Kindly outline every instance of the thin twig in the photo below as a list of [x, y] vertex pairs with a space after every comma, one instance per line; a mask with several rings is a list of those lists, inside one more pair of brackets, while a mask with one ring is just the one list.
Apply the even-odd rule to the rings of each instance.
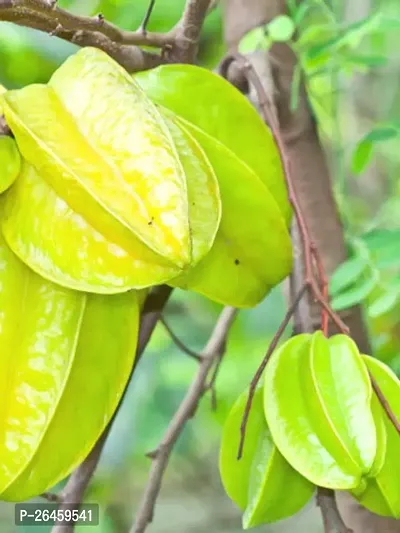
[[[91, 480], [99, 461], [110, 430], [119, 408], [118, 406], [113, 418], [106, 428], [90, 454], [77, 469], [73, 472], [68, 481], [66, 486], [58, 497], [61, 502], [60, 509], [66, 508], [70, 509], [72, 504], [79, 506], [83, 500], [84, 494]], [[135, 369], [148, 343], [160, 317], [161, 313], [167, 302], [171, 293], [172, 289], [166, 286], [162, 286], [154, 288], [148, 296], [144, 305], [143, 315], [141, 320], [137, 350], [137, 354], [132, 372], [130, 378], [131, 379]], [[72, 533], [74, 529], [73, 525], [60, 525], [53, 526], [52, 533]]]
[[379, 400], [386, 414], [400, 436], [400, 423], [392, 409], [388, 401], [379, 386], [374, 376], [370, 373], [370, 377], [371, 383], [375, 393]]
[[206, 386], [206, 390], [210, 390], [211, 400], [211, 408], [216, 411], [217, 407], [217, 400], [216, 383], [219, 373], [224, 356], [225, 352], [225, 346], [223, 346], [218, 357], [216, 362], [209, 382]]
[[274, 336], [263, 359], [256, 372], [251, 382], [248, 395], [245, 409], [240, 429], [241, 436], [239, 444], [238, 455], [237, 457], [239, 461], [242, 456], [244, 447], [247, 424], [256, 388], [260, 380], [266, 366], [271, 356], [298, 306], [307, 289], [307, 285], [305, 282], [303, 286], [298, 292], [286, 314], [280, 326]]
[[150, 455], [153, 460], [148, 480], [143, 497], [138, 510], [135, 523], [130, 533], [144, 533], [148, 525], [152, 520], [156, 501], [161, 487], [163, 476], [168, 464], [169, 458], [175, 443], [182, 432], [187, 422], [193, 415], [205, 390], [205, 384], [211, 368], [224, 347], [229, 331], [237, 312], [234, 308], [226, 307], [222, 312], [206, 346], [202, 354], [203, 358], [199, 366], [198, 371], [183, 400], [171, 421], [156, 451]]
[[318, 487], [317, 492], [317, 504], [320, 508], [324, 524], [324, 533], [353, 533], [353, 531], [346, 526], [341, 517], [338, 509], [334, 491], [326, 488]]
[[200, 362], [202, 358], [201, 354], [200, 354], [186, 346], [176, 335], [168, 324], [163, 316], [160, 317], [160, 322], [164, 327], [173, 341], [179, 349], [190, 357]]
[[153, 10], [155, 6], [156, 0], [150, 0], [149, 4], [142, 22], [137, 31], [143, 33], [141, 34], [147, 35], [147, 26], [150, 20]]
[[[230, 64], [236, 62], [248, 80], [254, 87], [256, 91], [259, 106], [264, 120], [269, 126], [279, 151], [287, 185], [289, 200], [293, 208], [302, 242], [304, 256], [305, 270], [304, 274], [305, 280], [312, 297], [320, 304], [321, 310], [322, 320], [325, 324], [324, 313], [327, 313], [340, 331], [345, 334], [349, 335], [349, 329], [341, 319], [338, 314], [334, 312], [325, 296], [323, 292], [327, 294], [327, 279], [319, 252], [312, 239], [303, 213], [295, 192], [292, 176], [290, 160], [287, 156], [285, 146], [280, 131], [279, 120], [275, 109], [267, 94], [257, 73], [251, 63], [243, 56], [239, 54], [232, 54], [225, 58], [220, 67], [221, 72], [228, 73]], [[319, 268], [322, 279], [318, 280], [314, 274], [314, 260]], [[322, 292], [320, 288], [320, 282], [324, 291]]]

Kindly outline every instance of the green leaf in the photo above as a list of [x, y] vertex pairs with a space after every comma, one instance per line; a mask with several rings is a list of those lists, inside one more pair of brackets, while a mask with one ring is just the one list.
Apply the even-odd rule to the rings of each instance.
[[[33, 269], [48, 279], [71, 288], [100, 293], [116, 293], [132, 288], [142, 288], [170, 279], [200, 260], [211, 248], [219, 224], [221, 209], [216, 178], [203, 152], [192, 139], [178, 151], [165, 122], [152, 103], [128, 74], [106, 54], [97, 49], [85, 48], [70, 58], [57, 70], [48, 86], [31, 86], [4, 94], [5, 112], [22, 154], [37, 171], [37, 179], [53, 190], [51, 202], [47, 197], [36, 198], [38, 203], [46, 203], [47, 209], [57, 221], [45, 246], [38, 237], [32, 247], [34, 221], [25, 221], [25, 233], [12, 236], [14, 223], [10, 223], [7, 231], [10, 246]], [[9, 212], [22, 220], [26, 219], [26, 212], [32, 213], [32, 208], [21, 193], [18, 199], [11, 199]], [[60, 253], [59, 243], [71, 242], [71, 233], [75, 233], [73, 257]], [[194, 199], [188, 197], [188, 188], [201, 194]], [[39, 208], [42, 226], [49, 225]], [[197, 181], [192, 188], [187, 186], [187, 180]], [[74, 228], [71, 232], [69, 219], [74, 219]], [[58, 211], [58, 199], [62, 207]]]
[[399, 135], [399, 130], [397, 126], [391, 125], [375, 128], [362, 139], [357, 146], [356, 150], [354, 152], [352, 160], [352, 172], [355, 174], [359, 174], [363, 172], [371, 160], [375, 143], [392, 139]]
[[331, 303], [332, 307], [335, 311], [338, 311], [349, 308], [355, 305], [362, 303], [371, 293], [376, 286], [377, 282], [377, 279], [375, 275], [370, 275], [369, 277], [363, 280], [358, 283], [353, 287], [349, 289], [344, 292], [337, 295], [333, 298]]
[[358, 487], [373, 465], [376, 452], [376, 431], [370, 407], [371, 386], [366, 369], [356, 347], [350, 338], [340, 335], [325, 339], [320, 331], [313, 335], [303, 334], [292, 338], [274, 352], [266, 369], [264, 392], [264, 406], [267, 422], [276, 446], [288, 462], [305, 477], [317, 485], [335, 489], [349, 489]]
[[368, 264], [364, 257], [357, 255], [346, 260], [336, 269], [331, 278], [329, 284], [329, 289], [332, 296], [336, 295], [343, 290], [354, 283], [360, 278], [367, 268]]
[[107, 297], [72, 291], [46, 281], [35, 274], [16, 258], [0, 236], [0, 258], [2, 266], [0, 274], [0, 341], [2, 348], [0, 383], [2, 398], [0, 409], [1, 430], [0, 447], [0, 497], [4, 500], [18, 501], [28, 499], [49, 489], [71, 472], [87, 455], [113, 415], [127, 383], [135, 357], [139, 317], [139, 307], [135, 291]]
[[320, 56], [329, 52], [331, 54], [340, 50], [346, 48], [351, 50], [358, 47], [363, 38], [378, 27], [381, 17], [380, 13], [373, 13], [373, 14], [361, 20], [359, 20], [349, 25], [333, 37], [330, 37], [323, 42], [310, 48], [307, 52], [307, 57], [314, 60]]
[[266, 27], [271, 40], [277, 42], [286, 42], [290, 40], [293, 36], [295, 31], [295, 25], [293, 21], [289, 16], [285, 15], [279, 15], [272, 20]]
[[[369, 480], [365, 492], [355, 494], [360, 503], [369, 510], [380, 515], [387, 516], [400, 519], [400, 464], [398, 458], [400, 443], [400, 437], [398, 433], [381, 405], [379, 405], [380, 414], [386, 429], [386, 451], [384, 464], [375, 478]], [[398, 421], [400, 418], [400, 382], [392, 371], [385, 365], [381, 362], [369, 356], [363, 356], [366, 364], [369, 370], [374, 377]]]
[[372, 304], [368, 306], [368, 315], [372, 318], [376, 318], [385, 314], [393, 309], [398, 303], [400, 299], [400, 290], [391, 290], [385, 293], [372, 302]]
[[268, 40], [266, 35], [264, 26], [260, 26], [253, 29], [244, 35], [239, 44], [239, 52], [242, 54], [248, 54], [260, 49], [263, 50], [268, 50], [269, 46]]
[[315, 487], [291, 467], [278, 451], [273, 442], [265, 421], [263, 409], [262, 389], [258, 388], [255, 394], [247, 425], [245, 446], [242, 458], [237, 460], [240, 435], [240, 428], [247, 399], [247, 391], [240, 395], [229, 414], [225, 423], [223, 431], [220, 454], [220, 471], [223, 484], [227, 493], [244, 512], [243, 519], [243, 526], [245, 530], [263, 524], [277, 521], [292, 515], [301, 509], [311, 497], [314, 491]]
[[362, 173], [366, 168], [370, 162], [372, 158], [373, 152], [373, 143], [365, 138], [364, 140], [360, 142], [354, 152], [352, 159], [351, 167], [352, 173], [357, 175]]
[[189, 65], [163, 65], [152, 70], [136, 73], [135, 79], [153, 101], [168, 109], [223, 145], [247, 166], [251, 168], [266, 186], [275, 199], [287, 222], [291, 220], [291, 211], [279, 153], [270, 131], [265, 125], [256, 110], [240, 92], [221, 77], [200, 67]]

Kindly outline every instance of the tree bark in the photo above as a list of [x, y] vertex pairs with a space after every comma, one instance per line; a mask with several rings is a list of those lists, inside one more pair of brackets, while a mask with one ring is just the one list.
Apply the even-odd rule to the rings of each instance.
[[[298, 101], [298, 109], [294, 112], [290, 111], [291, 82], [296, 59], [290, 48], [283, 44], [276, 44], [264, 59], [268, 63], [272, 79], [273, 93], [272, 97], [276, 105], [288, 156], [291, 162], [295, 190], [307, 222], [312, 237], [320, 252], [327, 273], [329, 276], [346, 257], [346, 250], [342, 227], [334, 199], [329, 171], [324, 152], [318, 136], [317, 128], [303, 86]], [[285, 11], [286, 0], [223, 0], [225, 27], [225, 38], [231, 52], [235, 51], [242, 36], [251, 29], [267, 22]], [[362, 507], [346, 493], [340, 493], [337, 498], [341, 514], [347, 526], [357, 533], [400, 533], [400, 521], [384, 518], [374, 515]], [[360, 307], [355, 307], [345, 312], [342, 317], [350, 328], [352, 338], [356, 341], [361, 351], [371, 352], [368, 338]], [[319, 327], [319, 310], [311, 304], [311, 315], [312, 327]]]

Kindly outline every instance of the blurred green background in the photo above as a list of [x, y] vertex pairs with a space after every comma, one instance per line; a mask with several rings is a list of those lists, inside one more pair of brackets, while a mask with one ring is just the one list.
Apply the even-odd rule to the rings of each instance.
[[[293, 105], [294, 109], [300, 74], [304, 74], [323, 142], [327, 149], [337, 199], [344, 222], [350, 258], [337, 272], [331, 287], [335, 308], [343, 309], [355, 303], [363, 303], [375, 354], [400, 372], [400, 201], [399, 180], [400, 152], [398, 148], [400, 125], [400, 59], [397, 50], [400, 40], [400, 2], [396, 0], [354, 0], [350, 2], [306, 0], [299, 4], [289, 1], [290, 14], [299, 36], [288, 41], [299, 57], [299, 66], [293, 80]], [[185, 532], [190, 533], [237, 533], [241, 530], [239, 513], [224, 494], [218, 476], [218, 449], [221, 425], [232, 402], [247, 385], [284, 313], [285, 303], [281, 289], [275, 289], [257, 309], [241, 312], [230, 335], [227, 354], [217, 381], [217, 408], [213, 411], [209, 395], [205, 397], [195, 418], [191, 420], [170, 462], [151, 531], [155, 533]], [[98, 470], [86, 498], [101, 505], [101, 526], [90, 528], [93, 533], [127, 533], [144, 486], [150, 463], [144, 454], [156, 447], [196, 370], [196, 363], [178, 351], [163, 328], [159, 326], [138, 368], [117, 418]], [[5, 23], [0, 23], [0, 82], [9, 88], [47, 81], [54, 69], [75, 50], [75, 46], [44, 34]], [[166, 313], [169, 323], [180, 338], [193, 349], [200, 350], [209, 335], [220, 308], [198, 295], [175, 291]], [[81, 14], [103, 13], [106, 18], [127, 29], [135, 29], [140, 23], [147, 6], [147, 0], [60, 0], [59, 5]], [[201, 43], [200, 63], [213, 69], [224, 54], [221, 13], [217, 7], [208, 15]], [[185, 0], [158, 0], [148, 28], [155, 31], [169, 30], [179, 18]], [[323, 531], [318, 513], [308, 507], [292, 520], [259, 530], [277, 533], [298, 529], [313, 533]], [[28, 532], [28, 528], [14, 527], [14, 505], [0, 504], [0, 533]], [[269, 45], [253, 35], [245, 44], [248, 51]], [[36, 526], [35, 533], [46, 533], [50, 528]]]

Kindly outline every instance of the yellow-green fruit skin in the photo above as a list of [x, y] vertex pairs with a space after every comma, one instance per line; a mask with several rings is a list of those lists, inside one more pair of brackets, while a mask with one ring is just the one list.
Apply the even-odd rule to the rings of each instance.
[[94, 295], [70, 290], [45, 280], [26, 267], [13, 253], [0, 235], [0, 500], [21, 501], [36, 496], [49, 489], [69, 474], [86, 457], [111, 418], [121, 398], [133, 366], [136, 351], [139, 317], [139, 304], [135, 291], [113, 296]]
[[266, 418], [275, 443], [282, 454], [291, 465], [304, 476], [317, 485], [334, 489], [353, 489], [361, 485], [374, 469], [377, 450], [377, 433], [371, 409], [372, 389], [367, 370], [355, 344], [348, 336], [336, 335], [328, 339], [319, 331], [312, 335], [304, 334], [293, 337], [274, 352], [266, 368], [264, 392]]
[[24, 159], [22, 183], [8, 195], [3, 230], [10, 247], [28, 266], [47, 279], [67, 288], [102, 294], [110, 294], [145, 288], [168, 281], [197, 264], [210, 251], [219, 225], [221, 209], [218, 185], [213, 169], [199, 144], [177, 124], [171, 128], [139, 86], [120, 65], [99, 49], [85, 48], [70, 58], [55, 72], [48, 85], [31, 85], [19, 90], [3, 93], [0, 103]]
[[[400, 437], [396, 429], [374, 393], [375, 399], [375, 408], [376, 424], [383, 423], [386, 438], [380, 440], [385, 447], [383, 460], [378, 471], [374, 477], [368, 480], [365, 490], [354, 490], [354, 495], [362, 505], [374, 513], [384, 516], [400, 519], [400, 463], [399, 459]], [[400, 421], [400, 382], [392, 370], [379, 360], [363, 355], [364, 361], [371, 374], [375, 379], [381, 391], [384, 395], [392, 412], [396, 418]]]
[[224, 426], [220, 451], [220, 458], [219, 463], [222, 482], [229, 497], [244, 511], [243, 518], [243, 528], [247, 529], [268, 523], [275, 522], [295, 514], [310, 500], [316, 487], [292, 468], [282, 456], [274, 444], [267, 426], [263, 410], [263, 391], [260, 387], [255, 393], [246, 430], [245, 444], [241, 460], [237, 459], [240, 437], [240, 430], [247, 399], [247, 392], [241, 394], [229, 413]]
[[21, 158], [15, 141], [12, 137], [5, 135], [0, 136], [0, 193], [2, 193], [8, 189], [14, 182], [17, 178], [19, 174], [21, 166]]

